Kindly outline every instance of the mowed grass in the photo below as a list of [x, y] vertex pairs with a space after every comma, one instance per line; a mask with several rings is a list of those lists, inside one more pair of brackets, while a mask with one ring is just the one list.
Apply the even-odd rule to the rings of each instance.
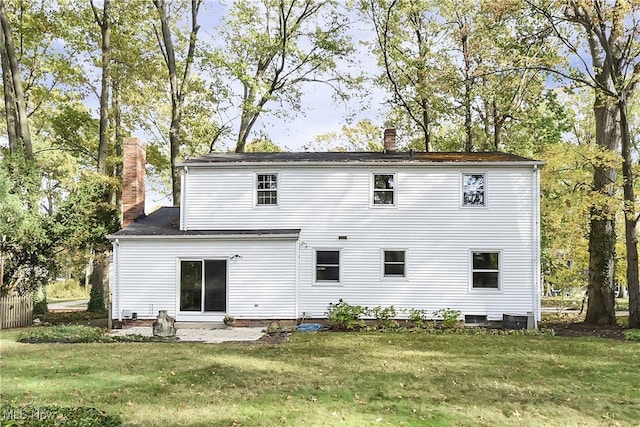
[[16, 344], [17, 331], [8, 331], [1, 334], [1, 397], [3, 402], [69, 406], [92, 406], [121, 416], [127, 425], [156, 426], [402, 426], [613, 426], [638, 425], [640, 418], [640, 343], [591, 338], [403, 334], [345, 333], [295, 333], [288, 342], [276, 345], [256, 344], [135, 343], [89, 344]]

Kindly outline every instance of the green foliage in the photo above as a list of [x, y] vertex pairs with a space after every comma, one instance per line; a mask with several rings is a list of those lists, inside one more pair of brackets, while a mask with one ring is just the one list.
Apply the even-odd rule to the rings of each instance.
[[87, 311], [98, 314], [106, 314], [106, 308], [104, 294], [104, 287], [96, 284], [91, 286], [89, 302], [88, 301]]
[[302, 87], [311, 83], [324, 83], [340, 100], [349, 96], [344, 87], [353, 85], [358, 79], [349, 75], [349, 69], [343, 67], [338, 71], [338, 62], [352, 63], [353, 46], [348, 33], [349, 18], [338, 5], [337, 1], [315, 2], [281, 2], [268, 0], [263, 2], [235, 1], [217, 28], [222, 44], [209, 52], [205, 62], [218, 73], [224, 91], [231, 96], [223, 100], [229, 109], [239, 109], [237, 116], [241, 118], [237, 137], [236, 150], [244, 151], [246, 141], [256, 121], [261, 114], [267, 113], [290, 117], [301, 108]]
[[51, 325], [80, 324], [86, 324], [95, 319], [102, 319], [105, 315], [105, 313], [98, 313], [86, 311], [75, 311], [71, 312], [50, 312], [41, 316], [40, 318], [43, 323]]
[[416, 327], [420, 328], [424, 325], [428, 318], [428, 313], [426, 310], [420, 309], [415, 309], [413, 308], [409, 310], [408, 320], [409, 319]]
[[58, 208], [54, 217], [55, 221], [54, 231], [67, 247], [82, 248], [93, 246], [97, 252], [109, 249], [110, 245], [105, 237], [119, 229], [119, 218], [117, 207], [110, 201], [110, 195], [114, 192], [118, 181], [96, 173], [86, 172], [81, 174], [76, 185], [70, 188], [70, 193]]
[[122, 425], [122, 421], [120, 415], [110, 415], [98, 409], [87, 407], [38, 406], [27, 404], [23, 405], [3, 405], [0, 408], [0, 420], [3, 420], [2, 425], [8, 427], [26, 426], [57, 427], [118, 427]]
[[[538, 106], [545, 104], [545, 73], [530, 68], [530, 63], [543, 67], [558, 61], [552, 40], [545, 36], [545, 21], [529, 12], [525, 3], [512, 2], [442, 1], [400, 1], [379, 0], [361, 2], [363, 14], [376, 31], [376, 39], [368, 44], [378, 59], [380, 71], [376, 82], [388, 92], [392, 100], [392, 108], [388, 116], [400, 130], [400, 134], [410, 135], [408, 144], [412, 149], [424, 150], [427, 137], [430, 151], [486, 150], [527, 151], [538, 142], [535, 126], [555, 126], [552, 112]], [[540, 132], [545, 136], [555, 136], [554, 132]]]
[[47, 295], [49, 299], [66, 300], [87, 298], [89, 294], [87, 287], [81, 286], [77, 279], [66, 279], [64, 280], [56, 280], [47, 285], [46, 288]]
[[0, 342], [2, 349], [2, 402], [71, 406], [88, 403], [111, 414], [121, 414], [124, 424], [144, 426], [228, 426], [233, 425], [294, 427], [316, 425], [370, 426], [422, 426], [479, 425], [506, 426], [576, 425], [595, 426], [614, 424], [632, 426], [637, 424], [638, 368], [634, 362], [638, 357], [638, 343], [607, 339], [536, 336], [521, 333], [496, 336], [453, 329], [440, 332], [384, 333], [343, 333], [295, 334], [283, 345], [249, 345], [234, 343], [204, 345], [200, 343], [113, 345], [106, 344], [74, 345], [44, 344], [34, 346], [15, 342], [16, 330], [2, 331]]
[[366, 322], [360, 317], [367, 315], [369, 311], [367, 307], [356, 305], [351, 305], [340, 299], [337, 304], [330, 303], [327, 314], [327, 321], [331, 327], [336, 329], [355, 330], [363, 328], [366, 326]]
[[375, 325], [376, 329], [386, 330], [389, 329], [395, 329], [399, 327], [399, 324], [396, 319], [397, 315], [397, 311], [393, 305], [388, 307], [384, 307], [378, 306], [371, 309], [368, 314], [372, 315], [375, 320]]
[[434, 312], [433, 315], [434, 317], [442, 319], [442, 325], [444, 329], [451, 328], [455, 328], [458, 323], [458, 319], [461, 314], [461, 310], [454, 310], [447, 308], [445, 309], [440, 309]]
[[624, 333], [626, 340], [631, 341], [640, 342], [640, 329], [632, 329], [624, 331]]
[[0, 229], [0, 251], [3, 255], [4, 267], [3, 287], [0, 291], [2, 295], [12, 292], [23, 294], [44, 286], [55, 273], [56, 269], [55, 258], [55, 237], [52, 232], [53, 223], [40, 208], [39, 174], [35, 164], [24, 163], [19, 159], [7, 155], [0, 160]]
[[47, 294], [45, 288], [41, 288], [33, 292], [33, 316], [40, 316], [48, 312]]
[[[541, 212], [542, 267], [547, 285], [559, 290], [585, 289], [588, 279], [586, 273], [589, 269], [589, 222], [592, 215], [592, 206], [599, 206], [601, 211], [615, 216], [620, 213], [621, 203], [619, 196], [612, 197], [602, 192], [594, 191], [592, 187], [594, 167], [615, 167], [620, 161], [620, 157], [588, 141], [582, 144], [562, 143], [546, 146], [540, 153], [540, 157], [548, 163], [541, 171], [541, 187], [542, 191]], [[622, 283], [626, 282], [622, 262], [616, 267], [616, 279]], [[617, 243], [620, 253], [624, 252], [623, 240]], [[578, 133], [577, 138], [585, 136]]]
[[82, 325], [63, 325], [45, 326], [29, 328], [26, 332], [21, 332], [17, 338], [17, 342], [28, 343], [93, 343], [98, 342], [102, 343], [121, 342], [149, 342], [158, 340], [154, 337], [144, 336], [135, 334], [118, 336], [111, 336], [106, 334], [104, 328]]
[[255, 139], [248, 143], [245, 148], [245, 152], [252, 152], [275, 153], [281, 152], [283, 151], [281, 147], [274, 143], [270, 139], [264, 138], [260, 139]]
[[100, 328], [81, 325], [57, 325], [55, 326], [47, 326], [30, 328], [25, 332], [20, 334], [17, 340], [20, 342], [39, 343], [49, 342], [72, 343], [79, 343], [98, 342], [104, 337], [104, 331]]
[[333, 131], [323, 134], [317, 135], [313, 141], [306, 144], [301, 148], [306, 151], [336, 151], [340, 152], [349, 151], [368, 151], [379, 152], [383, 150], [382, 136], [381, 127], [374, 125], [370, 120], [367, 119], [358, 121], [355, 125], [351, 126], [343, 125], [340, 132]]

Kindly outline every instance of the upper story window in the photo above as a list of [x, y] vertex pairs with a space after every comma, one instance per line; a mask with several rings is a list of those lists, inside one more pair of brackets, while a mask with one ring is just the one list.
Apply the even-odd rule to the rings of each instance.
[[462, 206], [486, 206], [486, 174], [480, 173], [469, 174], [465, 173], [462, 177]]
[[373, 205], [384, 206], [384, 205], [393, 206], [396, 204], [396, 174], [373, 174]]
[[500, 257], [501, 253], [498, 251], [490, 251], [484, 252], [476, 251], [472, 251], [471, 255], [472, 259], [472, 282], [471, 284], [473, 289], [483, 288], [498, 289], [500, 288]]
[[278, 174], [274, 173], [258, 173], [256, 176], [256, 204], [259, 206], [263, 205], [274, 206], [278, 205], [278, 196], [277, 192], [278, 184]]

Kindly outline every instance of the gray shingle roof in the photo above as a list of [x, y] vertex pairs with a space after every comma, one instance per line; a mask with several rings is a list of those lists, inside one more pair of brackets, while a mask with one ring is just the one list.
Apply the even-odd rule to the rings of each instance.
[[196, 164], [245, 163], [270, 163], [303, 162], [314, 163], [318, 162], [335, 163], [370, 162], [392, 163], [403, 162], [453, 163], [466, 162], [536, 162], [535, 160], [511, 154], [499, 152], [475, 152], [469, 153], [449, 152], [333, 152], [285, 152], [281, 153], [210, 153], [182, 162], [184, 166]]
[[298, 235], [301, 229], [241, 229], [207, 230], [197, 230], [181, 231], [179, 228], [180, 218], [179, 220], [180, 207], [162, 207], [145, 217], [141, 218], [130, 225], [107, 237], [111, 239], [115, 239], [121, 237], [148, 236], [154, 236], [158, 237], [167, 236], [210, 236], [214, 237], [233, 236], [273, 236]]

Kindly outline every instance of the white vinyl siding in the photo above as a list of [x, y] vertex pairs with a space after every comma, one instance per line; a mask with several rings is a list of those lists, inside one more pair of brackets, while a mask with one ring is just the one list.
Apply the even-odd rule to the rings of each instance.
[[[303, 311], [318, 318], [325, 315], [329, 303], [342, 299], [351, 304], [394, 306], [398, 309], [419, 308], [431, 311], [449, 307], [467, 313], [488, 315], [489, 319], [500, 319], [503, 312], [533, 312], [537, 286], [532, 259], [534, 251], [534, 174], [531, 166], [515, 167], [485, 166], [479, 171], [454, 166], [405, 166], [396, 170], [396, 209], [371, 209], [372, 174], [377, 172], [370, 167], [308, 167], [292, 165], [278, 168], [278, 210], [265, 216], [263, 209], [253, 209], [256, 168], [189, 168], [187, 219], [188, 229], [227, 229], [300, 228], [299, 255], [299, 316]], [[503, 254], [500, 292], [471, 292], [469, 284], [469, 248], [500, 248]], [[315, 278], [315, 248], [334, 248], [341, 245], [340, 286], [317, 286]], [[410, 276], [400, 285], [390, 286], [389, 279], [381, 276], [381, 248], [407, 248], [405, 265], [410, 268]], [[462, 174], [483, 174], [490, 182], [485, 181], [485, 198], [491, 200], [482, 209], [470, 208], [461, 209]], [[264, 173], [274, 173], [273, 167], [265, 165]], [[388, 169], [381, 166], [379, 174], [388, 174]], [[277, 252], [265, 255], [277, 257]], [[277, 286], [289, 286], [287, 281]]]
[[[180, 277], [180, 260], [194, 260], [227, 259], [228, 278], [227, 291], [228, 295], [227, 308], [228, 314], [237, 318], [293, 318], [295, 310], [295, 265], [296, 241], [239, 241], [162, 239], [134, 240], [120, 239], [118, 248], [119, 264], [120, 296], [115, 295], [113, 316], [117, 319], [123, 309], [136, 312], [139, 318], [155, 318], [160, 310], [167, 310], [171, 316], [176, 316]], [[182, 317], [178, 314], [177, 320], [222, 321], [223, 314], [211, 315], [195, 313], [190, 317], [186, 312]]]

